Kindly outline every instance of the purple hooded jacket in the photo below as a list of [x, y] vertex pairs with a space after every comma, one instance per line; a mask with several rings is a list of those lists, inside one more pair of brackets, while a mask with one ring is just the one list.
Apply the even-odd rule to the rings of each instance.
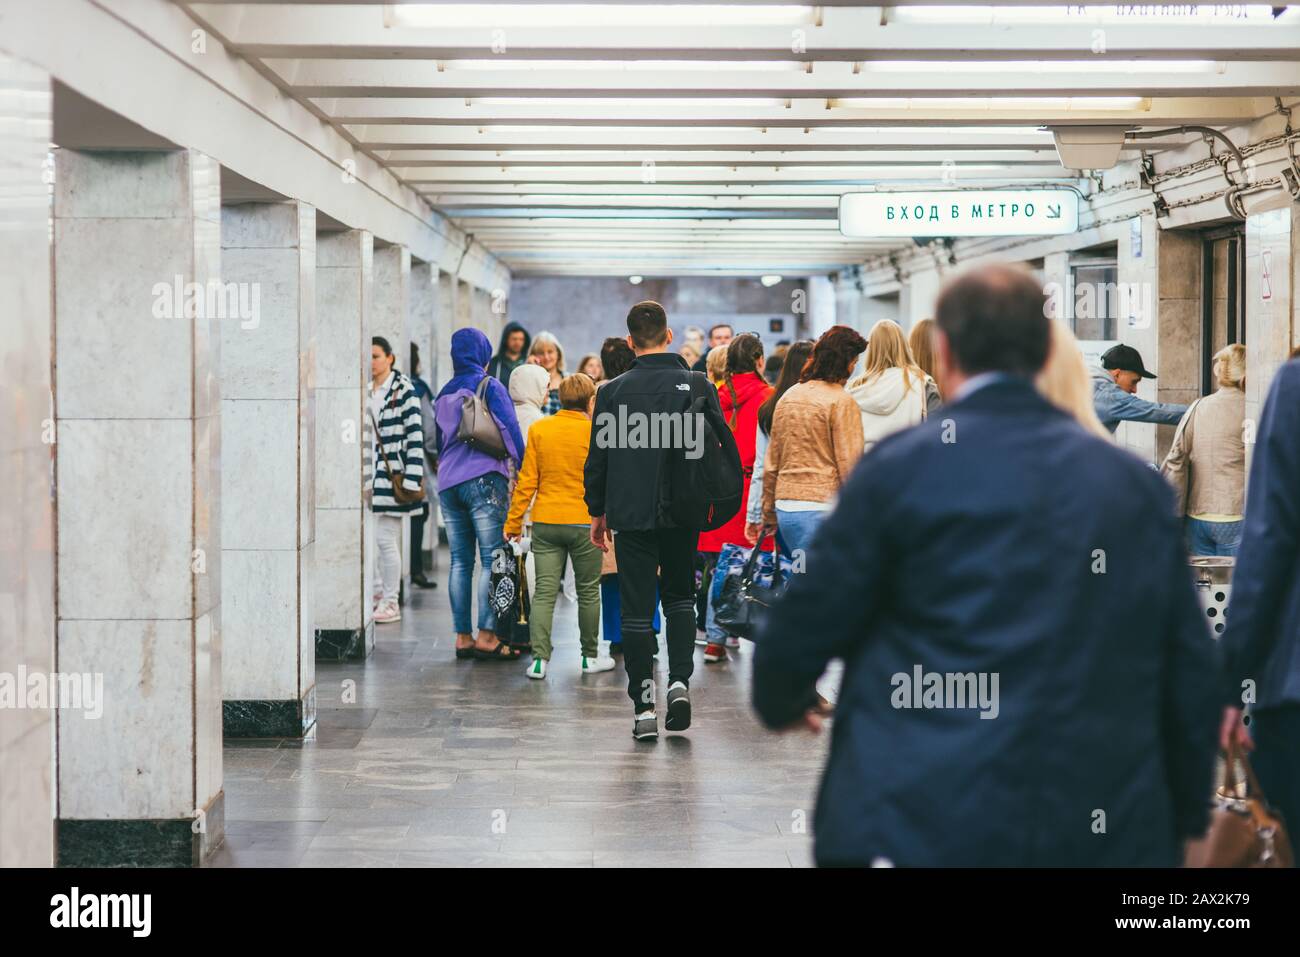
[[473, 394], [486, 374], [485, 368], [492, 355], [491, 345], [485, 334], [475, 328], [462, 328], [451, 336], [451, 353], [454, 375], [440, 390], [434, 402], [434, 414], [438, 454], [437, 483], [440, 492], [494, 471], [509, 478], [508, 460], [512, 460], [517, 467], [522, 459], [523, 443], [512, 401], [505, 387], [496, 378], [490, 378], [485, 394], [487, 406], [502, 434], [510, 459], [500, 459], [469, 447], [456, 438], [460, 423], [462, 399]]

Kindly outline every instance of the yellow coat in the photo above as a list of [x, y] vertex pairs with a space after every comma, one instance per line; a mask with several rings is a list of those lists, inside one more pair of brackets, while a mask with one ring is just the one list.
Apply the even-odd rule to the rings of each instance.
[[524, 515], [531, 505], [533, 522], [548, 524], [589, 525], [590, 517], [584, 499], [584, 468], [590, 444], [591, 420], [582, 412], [562, 409], [554, 415], [541, 419], [530, 426], [525, 451], [504, 529], [506, 535], [521, 534]]

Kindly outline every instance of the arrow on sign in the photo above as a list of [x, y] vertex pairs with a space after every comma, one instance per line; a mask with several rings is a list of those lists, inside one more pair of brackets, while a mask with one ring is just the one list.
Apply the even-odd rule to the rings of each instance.
[[1061, 214], [1061, 208], [1060, 204], [1054, 205], [1056, 206], [1049, 205], [1047, 219], [1059, 219]]

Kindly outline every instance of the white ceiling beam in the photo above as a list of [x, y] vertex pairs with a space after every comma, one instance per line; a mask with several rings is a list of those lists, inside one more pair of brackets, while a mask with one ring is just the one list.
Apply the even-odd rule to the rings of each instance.
[[426, 28], [386, 25], [381, 8], [342, 4], [323, 13], [310, 7], [279, 4], [224, 5], [197, 2], [192, 9], [222, 31], [243, 54], [265, 58], [489, 59], [495, 56], [512, 59], [706, 60], [865, 61], [884, 59], [958, 61], [964, 58], [988, 60], [1135, 59], [1300, 60], [1300, 25], [1293, 23], [1184, 23], [1153, 20], [1105, 23], [1105, 46], [1093, 54], [1099, 22], [1087, 17], [1053, 23], [883, 23], [879, 7], [824, 9], [819, 25], [811, 22], [797, 25], [619, 26], [598, 23], [544, 27], [513, 25], [507, 11], [487, 26]]
[[347, 61], [351, 65], [371, 63], [373, 72], [351, 69], [343, 76], [331, 77], [333, 61], [305, 61], [291, 82], [297, 95], [316, 98], [450, 99], [468, 101], [489, 97], [561, 99], [565, 98], [779, 98], [917, 97], [937, 95], [1064, 97], [1069, 96], [1259, 96], [1300, 94], [1300, 71], [1294, 62], [1225, 63], [1202, 70], [1139, 72], [1100, 69], [1042, 73], [1010, 63], [1004, 71], [964, 70], [961, 62], [930, 72], [860, 72], [829, 76], [822, 72], [707, 71], [503, 70], [437, 70], [431, 64]]
[[[983, 104], [978, 100], [940, 105], [921, 99], [907, 100], [907, 105], [859, 107], [811, 108], [807, 101], [795, 101], [791, 107], [715, 106], [632, 107], [622, 104], [595, 106], [568, 105], [562, 100], [529, 105], [493, 106], [445, 106], [419, 112], [409, 108], [380, 108], [365, 101], [349, 101], [351, 114], [333, 114], [333, 121], [348, 127], [363, 142], [393, 143], [402, 127], [467, 127], [473, 129], [532, 127], [608, 127], [624, 129], [856, 129], [889, 125], [974, 126], [1115, 125], [1148, 127], [1191, 124], [1229, 125], [1247, 122], [1270, 111], [1260, 108], [1260, 98], [1220, 98], [1180, 97], [1144, 100], [1138, 109], [1113, 110], [1048, 106], [1019, 109]], [[591, 138], [599, 141], [601, 134], [592, 132]]]
[[[381, 155], [395, 153], [420, 158], [410, 151], [502, 149], [551, 150], [589, 149], [652, 151], [665, 150], [906, 150], [914, 151], [1055, 149], [1051, 133], [1027, 126], [1010, 129], [953, 128], [947, 129], [900, 127], [842, 129], [784, 128], [734, 128], [716, 130], [681, 127], [669, 141], [637, 129], [602, 128], [595, 136], [588, 128], [515, 129], [399, 126], [366, 132], [385, 136], [385, 140], [367, 140], [363, 145]], [[1149, 148], [1178, 145], [1177, 137], [1166, 141], [1144, 141]]]

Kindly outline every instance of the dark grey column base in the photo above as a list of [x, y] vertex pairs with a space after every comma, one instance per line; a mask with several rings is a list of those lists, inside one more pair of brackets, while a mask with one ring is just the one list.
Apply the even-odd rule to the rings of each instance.
[[374, 648], [374, 625], [372, 621], [361, 629], [318, 629], [315, 634], [316, 661], [340, 661], [365, 659]]
[[315, 687], [313, 686], [301, 700], [228, 700], [223, 702], [223, 735], [227, 738], [300, 738], [306, 736], [316, 721]]
[[61, 819], [56, 822], [57, 866], [67, 868], [198, 867], [224, 840], [224, 791], [221, 791], [201, 814], [181, 819], [157, 819], [143, 820], [109, 819], [85, 820]]

